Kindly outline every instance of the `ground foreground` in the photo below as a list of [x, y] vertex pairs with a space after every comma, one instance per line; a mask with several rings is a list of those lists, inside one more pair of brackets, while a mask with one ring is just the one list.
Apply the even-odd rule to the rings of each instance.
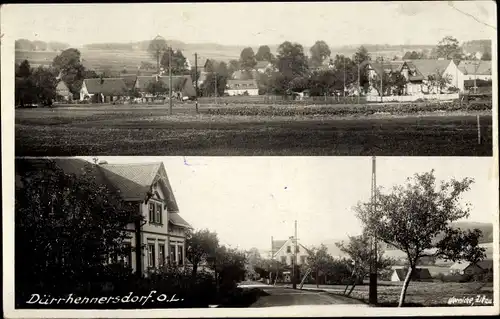
[[[380, 114], [335, 116], [326, 114], [319, 115], [270, 116], [264, 115], [248, 116], [211, 114], [202, 108], [200, 114], [195, 114], [193, 110], [180, 107], [174, 108], [173, 115], [169, 115], [168, 106], [87, 106], [44, 109], [16, 109], [15, 143], [17, 156], [34, 156], [117, 155], [316, 155], [346, 155], [453, 156], [492, 156], [492, 120], [491, 111], [448, 112], [433, 112], [405, 115]], [[481, 145], [478, 142], [477, 115], [480, 115]]]

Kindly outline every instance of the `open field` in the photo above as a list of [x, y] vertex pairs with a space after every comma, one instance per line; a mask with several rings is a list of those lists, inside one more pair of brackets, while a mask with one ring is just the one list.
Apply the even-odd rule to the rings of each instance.
[[[316, 155], [341, 155], [474, 156], [492, 156], [492, 122], [491, 111], [435, 113], [412, 115], [397, 115], [384, 114], [341, 116], [324, 115], [264, 116], [212, 115], [208, 113], [211, 108], [200, 105], [200, 114], [195, 114], [193, 103], [184, 106], [176, 105], [170, 117], [167, 105], [146, 106], [142, 105], [109, 105], [66, 107], [43, 109], [16, 109], [15, 143], [17, 156], [69, 156], [86, 154], [101, 155]], [[478, 146], [477, 138], [476, 115], [481, 113], [482, 143]]]
[[[471, 297], [475, 298], [479, 295], [483, 295], [492, 301], [494, 288], [491, 282], [487, 284], [478, 282], [460, 283], [447, 282], [445, 283], [436, 281], [432, 282], [416, 282], [410, 282], [405, 300], [405, 303], [409, 306], [448, 306], [448, 300], [453, 297], [458, 298]], [[378, 282], [378, 301], [381, 306], [393, 306], [397, 305], [402, 284], [402, 282]], [[356, 286], [351, 295], [352, 298], [368, 302], [369, 284]], [[320, 285], [318, 289], [326, 289], [328, 292], [336, 294], [343, 294], [345, 286], [341, 285]], [[305, 288], [315, 289], [317, 285], [304, 285]], [[480, 305], [488, 306], [486, 303]]]

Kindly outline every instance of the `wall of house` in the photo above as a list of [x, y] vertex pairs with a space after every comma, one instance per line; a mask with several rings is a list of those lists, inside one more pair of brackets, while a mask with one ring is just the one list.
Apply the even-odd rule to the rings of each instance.
[[253, 95], [251, 96], [260, 95], [257, 93], [259, 93], [258, 89], [230, 89], [226, 90], [226, 93], [231, 96], [240, 95], [244, 95], [246, 91], [248, 94], [249, 95]]
[[462, 73], [454, 62], [450, 62], [447, 68], [443, 71], [443, 76], [448, 76], [452, 79], [451, 80], [450, 86], [456, 87], [462, 91], [463, 89], [463, 80], [461, 80]]
[[[292, 241], [288, 241], [281, 250], [280, 250], [275, 254], [274, 259], [283, 263], [287, 265], [287, 266], [291, 266], [293, 261], [294, 255], [293, 251], [294, 247], [294, 245]], [[300, 265], [305, 264], [307, 259], [308, 254], [305, 248], [299, 244], [298, 246], [299, 250], [297, 253], [297, 264]], [[291, 247], [289, 251], [287, 247]]]

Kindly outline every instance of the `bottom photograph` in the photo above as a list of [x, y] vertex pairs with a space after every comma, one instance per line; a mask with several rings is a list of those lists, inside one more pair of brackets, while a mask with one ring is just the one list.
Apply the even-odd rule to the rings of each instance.
[[494, 168], [493, 158], [337, 157], [76, 157], [72, 158], [15, 158], [15, 309], [152, 309], [175, 308], [251, 308], [296, 306], [347, 305], [354, 308], [385, 307], [420, 307], [493, 306], [493, 238], [496, 208], [493, 202], [495, 187], [490, 175]]

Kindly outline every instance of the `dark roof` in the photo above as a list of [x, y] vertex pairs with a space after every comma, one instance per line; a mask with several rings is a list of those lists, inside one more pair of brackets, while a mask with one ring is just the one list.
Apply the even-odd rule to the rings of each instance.
[[125, 83], [128, 90], [129, 88], [129, 90], [133, 89], [137, 78], [137, 75], [135, 74], [122, 74], [121, 77]]
[[[432, 277], [429, 271], [429, 269], [425, 268], [417, 268], [413, 274], [412, 275], [412, 280], [419, 280], [432, 279]], [[403, 281], [405, 278], [407, 273], [407, 269], [405, 268], [398, 268], [394, 269], [394, 271], [397, 275], [398, 279]]]
[[[182, 75], [178, 76], [172, 76], [172, 81], [173, 91], [182, 91], [184, 96], [195, 96], [196, 94], [192, 79], [190, 75]], [[155, 76], [137, 76], [137, 79], [135, 87], [141, 91], [145, 91], [151, 83], [155, 82], [157, 77]], [[166, 87], [170, 87], [170, 81], [168, 76], [160, 76], [157, 81], [161, 81]]]
[[478, 261], [477, 266], [483, 269], [484, 270], [488, 270], [493, 269], [493, 260], [483, 260], [479, 262]]
[[107, 96], [116, 95], [121, 95], [127, 93], [127, 87], [123, 79], [119, 78], [95, 78], [91, 79], [85, 79], [84, 82], [85, 85], [89, 94], [98, 94], [100, 93]]

